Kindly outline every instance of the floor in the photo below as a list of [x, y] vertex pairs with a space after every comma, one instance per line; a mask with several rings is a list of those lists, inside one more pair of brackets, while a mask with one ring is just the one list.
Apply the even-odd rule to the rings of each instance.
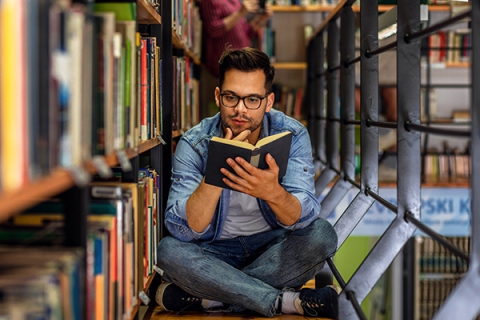
[[171, 319], [180, 320], [178, 319], [187, 320], [199, 319], [212, 320], [249, 320], [260, 319], [293, 320], [312, 319], [325, 320], [329, 320], [325, 318], [309, 318], [299, 315], [283, 315], [273, 318], [268, 318], [260, 316], [247, 315], [226, 313], [206, 313], [186, 312], [176, 315], [175, 312], [167, 312], [163, 311], [160, 307], [157, 307], [152, 313], [149, 319], [152, 320], [173, 320]]

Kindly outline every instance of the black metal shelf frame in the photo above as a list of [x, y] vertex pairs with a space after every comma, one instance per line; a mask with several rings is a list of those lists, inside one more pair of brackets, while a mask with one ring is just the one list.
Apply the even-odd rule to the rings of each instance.
[[[344, 281], [332, 261], [327, 262], [343, 290], [339, 302], [339, 319], [367, 319], [361, 309], [360, 304], [396, 257], [402, 250], [409, 251], [412, 245], [411, 238], [417, 227], [459, 257], [469, 263], [469, 269], [435, 315], [433, 319], [474, 319], [480, 312], [480, 305], [469, 302], [472, 295], [480, 290], [480, 199], [480, 188], [480, 91], [471, 90], [471, 105], [472, 123], [468, 131], [433, 128], [420, 123], [421, 54], [421, 39], [465, 18], [471, 18], [472, 36], [471, 88], [476, 88], [480, 79], [480, 41], [476, 41], [480, 32], [480, 2], [472, 1], [470, 10], [423, 29], [420, 20], [420, 0], [397, 0], [397, 41], [384, 47], [378, 47], [378, 10], [376, 1], [362, 1], [360, 9], [360, 27], [361, 41], [360, 56], [355, 58], [353, 0], [348, 0], [343, 6], [310, 40], [307, 49], [307, 85], [305, 97], [308, 115], [308, 124], [315, 159], [323, 170], [316, 181], [316, 194], [320, 194], [335, 178], [339, 177], [322, 202], [321, 216], [326, 219], [352, 186], [359, 188], [359, 192], [335, 224], [340, 247], [375, 201], [396, 213], [396, 217], [348, 282]], [[421, 166], [421, 132], [461, 136], [471, 139], [472, 176], [471, 181], [471, 253], [469, 257], [442, 236], [424, 225], [420, 220]], [[378, 127], [393, 128], [397, 130], [397, 159], [398, 165], [397, 206], [378, 196]], [[397, 69], [398, 110], [396, 123], [378, 122], [378, 54], [395, 48], [397, 52]], [[354, 63], [361, 63], [361, 104], [360, 121], [354, 120]], [[354, 181], [354, 125], [360, 125], [361, 151], [361, 166], [360, 185]], [[404, 287], [404, 319], [414, 319], [413, 288], [407, 278]], [[405, 270], [412, 270], [413, 259], [406, 259]], [[326, 106], [323, 97], [325, 88], [328, 93]], [[328, 68], [323, 69], [326, 50]], [[342, 102], [338, 120], [339, 96]], [[328, 42], [325, 49], [324, 38], [327, 34]], [[339, 148], [338, 132], [340, 132], [341, 148]], [[340, 153], [340, 168], [337, 168]], [[342, 23], [339, 29], [337, 19]]]

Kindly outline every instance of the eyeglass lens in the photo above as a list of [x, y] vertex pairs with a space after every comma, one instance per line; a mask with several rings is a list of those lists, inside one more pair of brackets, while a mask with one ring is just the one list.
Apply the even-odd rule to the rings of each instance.
[[223, 95], [221, 96], [222, 100], [222, 103], [227, 107], [236, 107], [241, 99], [244, 101], [245, 106], [249, 109], [255, 109], [259, 108], [263, 99], [255, 96], [250, 96], [242, 98], [239, 97], [235, 95]]

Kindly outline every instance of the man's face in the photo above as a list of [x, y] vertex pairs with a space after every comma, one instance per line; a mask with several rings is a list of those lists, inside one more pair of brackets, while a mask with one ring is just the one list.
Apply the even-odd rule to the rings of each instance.
[[264, 98], [267, 94], [266, 90], [264, 86], [265, 82], [265, 76], [262, 70], [258, 70], [253, 72], [244, 72], [233, 69], [225, 72], [224, 82], [221, 88], [216, 87], [215, 94], [216, 103], [219, 108], [223, 125], [223, 129], [230, 128], [235, 136], [245, 130], [251, 130], [251, 135], [255, 141], [249, 140], [252, 144], [257, 141], [260, 131], [264, 114], [272, 108], [274, 100], [274, 96], [271, 92], [266, 98], [262, 100], [259, 108], [255, 110], [247, 109], [243, 100], [241, 98], [236, 107], [227, 107], [222, 104], [220, 94], [231, 94], [232, 96], [245, 97], [250, 96]]

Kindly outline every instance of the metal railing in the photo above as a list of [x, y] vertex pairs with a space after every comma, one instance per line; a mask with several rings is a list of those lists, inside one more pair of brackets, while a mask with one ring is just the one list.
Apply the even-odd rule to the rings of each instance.
[[[417, 228], [445, 247], [455, 255], [469, 263], [469, 269], [432, 319], [473, 319], [480, 313], [480, 304], [477, 297], [480, 289], [480, 197], [476, 196], [480, 188], [480, 91], [471, 90], [471, 107], [472, 123], [469, 131], [434, 128], [420, 123], [421, 53], [421, 39], [465, 18], [470, 18], [472, 27], [471, 82], [474, 89], [480, 78], [480, 43], [479, 39], [480, 25], [480, 1], [472, 1], [470, 10], [423, 29], [420, 20], [420, 0], [397, 0], [397, 41], [378, 48], [378, 1], [363, 0], [360, 9], [360, 56], [355, 57], [355, 17], [351, 7], [355, 0], [343, 0], [317, 29], [307, 45], [307, 86], [306, 90], [307, 122], [311, 137], [315, 158], [321, 165], [322, 171], [316, 182], [316, 192], [319, 196], [331, 182], [336, 181], [322, 201], [321, 216], [326, 219], [353, 186], [360, 190], [334, 225], [341, 246], [375, 201], [396, 214], [395, 218], [348, 282], [344, 281], [331, 259], [327, 262], [342, 290], [340, 297], [340, 320], [351, 319], [366, 319], [360, 304], [409, 240]], [[421, 132], [435, 134], [470, 138], [471, 142], [471, 253], [470, 257], [444, 237], [420, 222], [421, 188]], [[397, 206], [378, 196], [378, 131], [380, 127], [397, 129]], [[378, 54], [396, 48], [397, 57], [397, 83], [397, 123], [383, 122], [378, 120]], [[360, 121], [355, 120], [355, 63], [360, 63], [360, 81], [361, 100]], [[360, 183], [355, 182], [355, 126], [360, 126]], [[328, 67], [324, 68], [325, 50]], [[324, 102], [325, 89], [327, 93], [327, 106]], [[329, 41], [324, 44], [325, 34]]]

